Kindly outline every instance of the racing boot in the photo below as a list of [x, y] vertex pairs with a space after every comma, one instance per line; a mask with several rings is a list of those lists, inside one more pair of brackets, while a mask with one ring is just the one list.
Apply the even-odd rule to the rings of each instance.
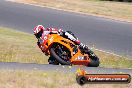
[[79, 46], [80, 46], [81, 52], [87, 54], [92, 57], [96, 56], [95, 55], [94, 53], [90, 48], [89, 50], [88, 46], [81, 43]]
[[73, 51], [73, 55], [78, 52], [78, 45], [80, 45], [80, 41], [78, 39], [74, 41], [73, 41], [76, 45], [75, 47], [74, 45]]
[[76, 46], [78, 45], [74, 46], [73, 51], [73, 55], [75, 55], [78, 51], [78, 46]]
[[89, 50], [88, 46], [83, 44], [82, 42], [79, 46], [80, 49], [82, 53], [88, 53], [89, 51]]

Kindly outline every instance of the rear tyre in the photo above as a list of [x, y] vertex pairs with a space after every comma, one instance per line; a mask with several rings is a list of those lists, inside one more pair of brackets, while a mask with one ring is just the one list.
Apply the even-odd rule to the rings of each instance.
[[88, 52], [89, 57], [91, 61], [90, 62], [88, 65], [90, 67], [98, 67], [100, 63], [99, 58], [95, 55], [93, 51], [89, 49]]
[[98, 67], [100, 63], [99, 58], [96, 56], [90, 56], [90, 60], [92, 61], [88, 64], [88, 67]]

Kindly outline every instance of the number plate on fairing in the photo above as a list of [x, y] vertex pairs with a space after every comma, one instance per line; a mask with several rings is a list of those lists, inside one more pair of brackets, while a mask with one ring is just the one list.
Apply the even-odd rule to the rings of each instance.
[[87, 56], [77, 56], [79, 57], [75, 58], [75, 60], [87, 60]]

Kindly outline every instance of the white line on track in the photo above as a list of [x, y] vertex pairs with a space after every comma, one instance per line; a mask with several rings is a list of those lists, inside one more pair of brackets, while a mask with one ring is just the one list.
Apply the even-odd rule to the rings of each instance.
[[110, 52], [105, 51], [103, 50], [91, 48], [92, 49], [102, 52], [109, 54], [120, 57], [124, 57], [123, 56]]
[[33, 3], [22, 2], [22, 0], [4, 0], [6, 1], [10, 1], [16, 3], [20, 3], [33, 6], [41, 7], [50, 8], [51, 9], [64, 11], [69, 12], [76, 13], [80, 14], [93, 16], [107, 19], [114, 21], [123, 22], [127, 23], [125, 22], [130, 23], [132, 23], [132, 21], [131, 20], [127, 20], [118, 18], [119, 19], [110, 17], [109, 16], [99, 15], [88, 13], [78, 12], [71, 10], [61, 9], [53, 7], [46, 6], [42, 5], [44, 6], [40, 5], [32, 4]]

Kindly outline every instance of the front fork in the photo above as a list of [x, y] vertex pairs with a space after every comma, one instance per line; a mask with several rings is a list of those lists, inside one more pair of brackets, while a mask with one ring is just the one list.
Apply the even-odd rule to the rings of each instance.
[[84, 49], [80, 47], [78, 45], [74, 46], [73, 51], [75, 53], [79, 52], [78, 51], [78, 47], [79, 48], [82, 54], [88, 54], [90, 56], [95, 56], [94, 52], [92, 50], [88, 49]]

